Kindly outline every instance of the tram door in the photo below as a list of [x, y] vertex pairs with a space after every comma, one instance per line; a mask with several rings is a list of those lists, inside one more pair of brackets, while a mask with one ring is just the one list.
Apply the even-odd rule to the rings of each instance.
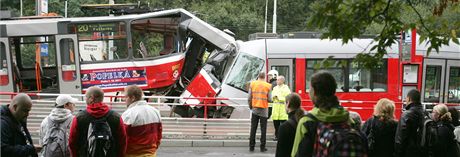
[[[0, 88], [2, 92], [14, 92], [14, 88], [13, 84], [14, 84], [12, 76], [12, 69], [10, 65], [11, 65], [11, 55], [8, 46], [9, 45], [8, 38], [0, 38]], [[2, 98], [8, 99], [6, 98], [10, 96], [4, 95], [0, 95], [0, 98]]]
[[447, 60], [446, 76], [446, 80], [444, 93], [444, 102], [447, 103], [460, 103], [460, 60]]
[[293, 88], [294, 90], [293, 66], [293, 60], [291, 59], [269, 59], [268, 64], [269, 64], [269, 68], [268, 71], [273, 70], [274, 70], [278, 71], [278, 75], [281, 75], [285, 77], [285, 84], [288, 85], [292, 92]]
[[460, 103], [460, 60], [430, 59], [425, 59], [423, 67], [422, 102], [437, 103]]
[[58, 75], [59, 85], [61, 93], [70, 94], [81, 94], [82, 91], [81, 86], [80, 68], [78, 48], [77, 35], [73, 34], [67, 35], [56, 35], [57, 55]]

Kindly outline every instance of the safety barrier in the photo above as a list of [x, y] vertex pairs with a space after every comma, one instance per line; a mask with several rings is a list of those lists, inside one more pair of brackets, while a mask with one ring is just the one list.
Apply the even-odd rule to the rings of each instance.
[[[170, 117], [171, 113], [170, 106], [177, 106], [182, 105], [177, 101], [173, 103], [164, 103], [165, 100], [183, 100], [190, 99], [213, 100], [230, 100], [237, 101], [248, 100], [244, 98], [225, 99], [227, 98], [187, 98], [179, 97], [157, 96], [145, 96], [144, 98], [149, 99], [148, 104], [159, 109], [162, 115], [163, 131], [163, 138], [168, 139], [211, 139], [234, 140], [246, 140], [249, 138], [250, 122], [249, 118], [231, 119], [212, 119], [208, 118], [207, 107], [216, 106], [227, 106], [231, 105], [233, 107], [247, 110], [249, 112], [247, 105], [210, 103], [206, 104], [185, 104], [189, 106], [200, 106], [204, 107], [204, 118], [192, 118]], [[43, 119], [47, 116], [54, 107], [55, 99], [59, 94], [41, 93], [26, 93], [32, 97], [33, 106], [28, 118], [28, 127], [35, 143], [38, 143], [40, 125]], [[126, 104], [119, 99], [124, 97], [122, 96], [106, 95], [106, 104], [110, 105], [113, 110], [121, 114], [127, 109]], [[84, 95], [80, 94], [69, 94], [78, 99], [76, 103], [77, 110], [81, 110], [85, 109]], [[0, 104], [8, 104], [16, 93], [0, 92], [0, 95], [8, 95], [8, 99], [0, 99]], [[274, 136], [274, 129], [272, 125], [268, 125], [267, 132], [268, 137]], [[257, 136], [260, 136], [260, 130], [258, 130]]]
[[[203, 107], [203, 118], [208, 120], [208, 107], [219, 107], [228, 106], [249, 109], [247, 104], [227, 103], [230, 102], [247, 102], [247, 98], [226, 98], [204, 97], [184, 97], [162, 96], [144, 96], [144, 99], [149, 99], [148, 104], [154, 106], [182, 106]], [[370, 101], [348, 100], [340, 100], [340, 103], [346, 108], [357, 111], [364, 111], [368, 112], [373, 110], [373, 105], [369, 104], [376, 104], [378, 101]], [[31, 96], [35, 96], [37, 100], [34, 100], [34, 102], [48, 100], [51, 104], [55, 103], [50, 98], [59, 96], [59, 94], [49, 93], [26, 93]], [[125, 104], [120, 100], [125, 96], [115, 95], [105, 95], [106, 100], [105, 103], [111, 105], [121, 105]], [[302, 107], [308, 110], [314, 107], [312, 106], [311, 100], [303, 99], [302, 102]], [[188, 104], [180, 103], [178, 102], [188, 100], [193, 99], [198, 100], [203, 103], [195, 104]], [[86, 96], [83, 94], [70, 94], [71, 96], [79, 98], [80, 101], [78, 103], [84, 104], [83, 99]], [[396, 108], [396, 113], [401, 113], [402, 108], [403, 106], [402, 102], [395, 102]], [[440, 103], [424, 103], [424, 109], [430, 110], [434, 106]], [[3, 95], [7, 95], [11, 98], [18, 93], [8, 92], [0, 92], [0, 96]], [[446, 104], [447, 106], [452, 107], [459, 107], [460, 109], [460, 104], [455, 104]], [[9, 103], [10, 99], [0, 99], [0, 103]], [[226, 101], [226, 103], [221, 103], [221, 101]], [[170, 102], [164, 103], [169, 100]], [[208, 103], [210, 102], [216, 102], [214, 103]]]

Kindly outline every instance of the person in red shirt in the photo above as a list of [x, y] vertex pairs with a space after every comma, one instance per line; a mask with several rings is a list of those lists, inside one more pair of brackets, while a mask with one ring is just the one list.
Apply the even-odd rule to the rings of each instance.
[[106, 156], [121, 157], [125, 156], [126, 148], [126, 133], [121, 116], [116, 112], [110, 109], [110, 107], [103, 103], [104, 96], [104, 92], [98, 87], [94, 86], [89, 88], [86, 93], [86, 104], [87, 102], [86, 110], [80, 111], [74, 118], [71, 125], [69, 139], [69, 146], [71, 153], [73, 157], [88, 156], [89, 149], [88, 142], [88, 134], [90, 123], [101, 118], [105, 118], [110, 128], [112, 138], [109, 150]]

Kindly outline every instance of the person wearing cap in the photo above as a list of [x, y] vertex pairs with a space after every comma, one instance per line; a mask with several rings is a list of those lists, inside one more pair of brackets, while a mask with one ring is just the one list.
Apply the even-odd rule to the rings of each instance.
[[[73, 113], [75, 109], [75, 104], [77, 100], [69, 95], [65, 94], [62, 94], [57, 97], [54, 105], [55, 107], [51, 112], [42, 122], [40, 128], [40, 135], [39, 144], [43, 147], [43, 151], [42, 156], [47, 150], [46, 145], [53, 141], [50, 140], [50, 134], [51, 130], [49, 129], [54, 126], [58, 126], [65, 132], [65, 136], [63, 137], [69, 137], [71, 122], [74, 117]], [[64, 148], [68, 148], [68, 139], [64, 139], [67, 141], [65, 142], [67, 146]], [[65, 152], [68, 152], [67, 156], [70, 156], [70, 150], [69, 150]]]

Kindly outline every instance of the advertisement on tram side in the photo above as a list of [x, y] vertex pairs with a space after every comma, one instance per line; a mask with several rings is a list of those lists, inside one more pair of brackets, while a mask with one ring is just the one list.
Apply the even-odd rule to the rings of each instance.
[[82, 78], [81, 79], [83, 89], [88, 88], [92, 86], [98, 86], [102, 88], [109, 88], [124, 87], [130, 85], [146, 86], [147, 84], [146, 72], [145, 67], [129, 67], [125, 68], [114, 68], [106, 69], [86, 70], [82, 70], [81, 73]]

